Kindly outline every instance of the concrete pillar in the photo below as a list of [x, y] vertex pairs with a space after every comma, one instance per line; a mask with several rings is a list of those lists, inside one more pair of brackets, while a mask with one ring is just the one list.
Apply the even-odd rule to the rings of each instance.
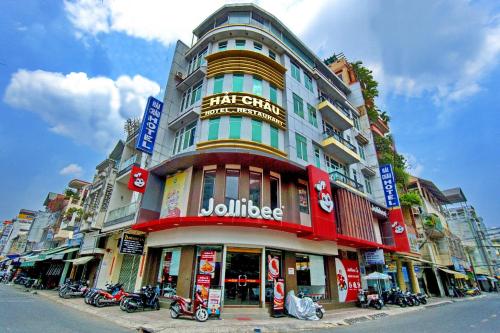
[[402, 269], [402, 263], [400, 258], [398, 257], [396, 257], [396, 262], [397, 280], [397, 284], [400, 289], [404, 291], [406, 290], [406, 283], [405, 283], [403, 274]]
[[413, 288], [413, 292], [415, 293], [419, 293], [421, 292], [417, 276], [414, 270], [414, 262], [409, 260], [408, 265], [409, 272], [408, 272], [411, 283]]
[[[68, 273], [69, 268], [71, 264], [70, 262], [65, 262], [63, 270], [60, 278], [59, 285], [65, 284], [64, 283], [64, 282]], [[72, 259], [74, 255], [74, 253], [70, 253], [68, 256], [68, 259]]]
[[446, 295], [442, 281], [439, 273], [437, 268], [434, 265], [432, 269], [436, 277], [436, 279], [438, 286], [440, 294], [441, 297], [445, 297]]
[[332, 302], [332, 303], [337, 304], [339, 303], [339, 297], [338, 292], [337, 279], [335, 261], [335, 257], [331, 256], [327, 256], [329, 257], [326, 257], [327, 261], [327, 270], [328, 282], [330, 293], [330, 298]]
[[[290, 290], [294, 290], [296, 294], [298, 291], [297, 285], [296, 268], [296, 260], [295, 253], [287, 251], [286, 250], [284, 257], [284, 269], [285, 285], [286, 293], [287, 295]], [[293, 268], [293, 274], [289, 274], [289, 268]]]
[[196, 256], [195, 250], [195, 246], [190, 245], [182, 247], [181, 256], [179, 267], [179, 273], [177, 285], [177, 294], [182, 297], [191, 297], [191, 289], [193, 277], [193, 266], [194, 260]]

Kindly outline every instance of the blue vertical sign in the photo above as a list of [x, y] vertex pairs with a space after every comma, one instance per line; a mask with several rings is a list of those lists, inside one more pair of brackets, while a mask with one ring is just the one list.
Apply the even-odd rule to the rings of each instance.
[[149, 97], [143, 118], [138, 139], [136, 145], [136, 149], [144, 152], [152, 156], [155, 141], [159, 126], [161, 114], [162, 113], [163, 103], [153, 97]]
[[387, 208], [397, 207], [400, 205], [398, 196], [397, 192], [395, 179], [392, 168], [392, 165], [388, 164], [380, 166], [380, 171], [383, 188], [384, 193], [386, 202]]

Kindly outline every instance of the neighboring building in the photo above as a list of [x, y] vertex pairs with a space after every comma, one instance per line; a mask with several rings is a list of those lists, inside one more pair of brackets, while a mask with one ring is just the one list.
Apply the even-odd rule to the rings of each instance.
[[[355, 104], [359, 102], [347, 85], [337, 76], [275, 17], [254, 5], [224, 5], [194, 30], [195, 43], [190, 47], [179, 41], [176, 46], [165, 93], [164, 107], [152, 156], [136, 151], [137, 131], [130, 131], [121, 157], [121, 163], [102, 230], [108, 241], [96, 285], [111, 281], [121, 281], [129, 291], [142, 285], [159, 283], [162, 295], [176, 293], [189, 298], [197, 290], [222, 289], [225, 306], [263, 306], [270, 301], [273, 278], [284, 278], [286, 290], [302, 291], [333, 306], [341, 302], [354, 300], [361, 283], [361, 275], [384, 269], [384, 253], [376, 250], [395, 251], [395, 246], [388, 211], [381, 199], [381, 181], [367, 119], [361, 116]], [[146, 191], [143, 195], [129, 190], [130, 169], [133, 164], [150, 170]], [[120, 253], [120, 245], [130, 237], [140, 239], [142, 234], [147, 234], [145, 253], [141, 256]], [[351, 276], [348, 289], [339, 279], [348, 272]]]
[[36, 212], [31, 210], [21, 209], [18, 214], [17, 217], [12, 220], [12, 227], [6, 227], [4, 232], [6, 237], [4, 241], [5, 242], [1, 252], [1, 256], [12, 255], [19, 255], [25, 252], [28, 238], [27, 240], [28, 231], [30, 230], [31, 224], [36, 216]]

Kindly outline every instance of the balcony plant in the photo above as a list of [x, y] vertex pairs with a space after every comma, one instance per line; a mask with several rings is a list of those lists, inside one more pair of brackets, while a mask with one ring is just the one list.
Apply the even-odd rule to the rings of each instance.
[[409, 191], [400, 195], [400, 203], [401, 205], [406, 207], [417, 206], [422, 205], [422, 200], [420, 196], [417, 192], [413, 191]]

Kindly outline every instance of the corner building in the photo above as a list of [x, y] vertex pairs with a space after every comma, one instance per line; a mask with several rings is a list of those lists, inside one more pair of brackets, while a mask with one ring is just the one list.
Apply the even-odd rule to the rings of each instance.
[[[194, 44], [190, 47], [179, 41], [176, 47], [165, 92], [163, 112], [153, 154], [146, 166], [150, 171], [147, 189], [142, 198], [133, 229], [147, 233], [146, 250], [138, 269], [137, 284], [160, 283], [163, 296], [174, 293], [191, 298], [196, 289], [221, 289], [223, 306], [250, 306], [263, 307], [272, 300], [272, 278], [284, 278], [286, 291], [301, 291], [332, 306], [339, 303], [336, 262], [344, 260], [357, 262], [362, 255], [361, 249], [393, 249], [392, 235], [387, 210], [371, 193], [382, 193], [378, 165], [367, 166], [358, 139], [363, 121], [369, 127], [368, 121], [350, 101], [350, 88], [337, 76], [275, 17], [254, 5], [225, 5], [194, 29]], [[341, 215], [345, 217], [342, 229], [337, 224]]]

